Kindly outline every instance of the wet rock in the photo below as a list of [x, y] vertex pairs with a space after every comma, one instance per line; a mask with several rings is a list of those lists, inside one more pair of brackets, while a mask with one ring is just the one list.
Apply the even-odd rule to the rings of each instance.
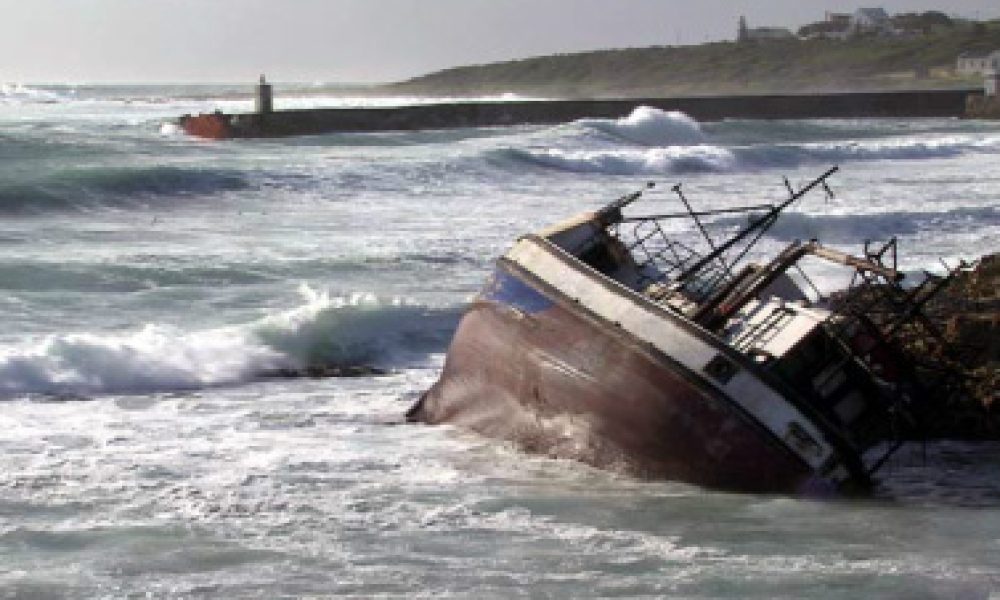
[[919, 355], [927, 356], [942, 367], [954, 370], [961, 375], [961, 392], [942, 410], [938, 411], [930, 425], [932, 434], [936, 437], [975, 439], [1000, 439], [1000, 254], [985, 256], [971, 269], [957, 275], [950, 285], [928, 303], [925, 311], [948, 345], [948, 352], [935, 354], [937, 346], [928, 337], [914, 336], [907, 339], [907, 350]]
[[943, 326], [946, 338], [959, 349], [964, 369], [968, 376], [968, 383], [972, 397], [993, 413], [993, 417], [997, 424], [996, 433], [1000, 434], [1000, 253], [983, 257], [974, 270], [960, 277], [934, 308], [940, 316], [946, 318]]
[[307, 378], [319, 379], [326, 378], [368, 377], [388, 375], [389, 371], [370, 365], [309, 365], [302, 368], [296, 368], [284, 367], [261, 374], [266, 378], [282, 378], [286, 379]]
[[[983, 257], [971, 266], [960, 271], [923, 306], [922, 312], [928, 318], [909, 321], [896, 332], [899, 348], [912, 364], [922, 387], [932, 392], [930, 402], [917, 408], [919, 422], [900, 424], [904, 438], [1000, 439], [1000, 253]], [[884, 287], [864, 285], [832, 295], [831, 300], [841, 306], [870, 307], [885, 303]], [[894, 326], [884, 320], [895, 314], [890, 302], [889, 310], [861, 311], [878, 324], [891, 330]]]

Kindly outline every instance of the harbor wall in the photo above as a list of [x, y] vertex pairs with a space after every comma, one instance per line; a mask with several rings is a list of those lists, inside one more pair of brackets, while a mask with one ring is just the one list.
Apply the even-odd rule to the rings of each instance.
[[[712, 121], [730, 118], [745, 119], [857, 118], [878, 117], [964, 117], [969, 96], [981, 94], [981, 90], [945, 90], [933, 91], [873, 92], [830, 94], [686, 97], [676, 98], [646, 98], [611, 100], [565, 100], [449, 103], [387, 108], [313, 109], [220, 116], [229, 128], [228, 135], [211, 137], [274, 137], [339, 132], [368, 132], [563, 123], [582, 118], [615, 118], [627, 115], [636, 107], [649, 106], [670, 111], [681, 111], [700, 121]], [[180, 121], [190, 133], [199, 134], [192, 125], [202, 116]]]
[[1000, 96], [989, 96], [973, 95], [968, 98], [967, 103], [967, 117], [981, 119], [1000, 119]]

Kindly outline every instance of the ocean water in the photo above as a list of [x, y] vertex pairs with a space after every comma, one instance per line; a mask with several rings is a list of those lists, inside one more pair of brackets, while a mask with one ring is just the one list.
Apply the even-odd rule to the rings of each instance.
[[[694, 205], [705, 209], [782, 199], [783, 176], [798, 185], [838, 163], [833, 199], [812, 194], [792, 210], [760, 247], [763, 253], [799, 237], [857, 253], [863, 240], [899, 236], [902, 268], [920, 273], [1000, 249], [1000, 124], [951, 120], [838, 120], [699, 123], [683, 115], [642, 108], [617, 120], [583, 120], [562, 125], [213, 142], [187, 138], [170, 121], [182, 113], [251, 108], [242, 89], [220, 86], [5, 86], [0, 94], [0, 598], [299, 598], [303, 597], [956, 598], [1000, 598], [1000, 443], [937, 442], [905, 448], [884, 471], [874, 498], [822, 500], [719, 493], [672, 482], [647, 482], [534, 455], [451, 428], [404, 424], [404, 411], [435, 379], [461, 312], [500, 255], [518, 235], [603, 204], [652, 180], [659, 184], [631, 212], [673, 212], [682, 207], [668, 189], [679, 181]], [[334, 379], [279, 379], [268, 374], [315, 364], [372, 365], [387, 371], [381, 376]], [[389, 99], [338, 98], [318, 90], [279, 90], [278, 107], [389, 104]], [[675, 233], [697, 244], [697, 232], [679, 223]], [[821, 285], [837, 286], [836, 273], [821, 271]], [[737, 226], [720, 218], [712, 227]]]

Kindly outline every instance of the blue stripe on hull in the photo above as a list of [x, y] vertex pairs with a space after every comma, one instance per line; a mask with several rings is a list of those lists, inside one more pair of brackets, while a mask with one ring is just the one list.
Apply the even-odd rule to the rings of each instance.
[[550, 299], [517, 277], [500, 267], [497, 267], [481, 292], [480, 299], [486, 301], [509, 306], [529, 315], [539, 313], [552, 307], [554, 302]]

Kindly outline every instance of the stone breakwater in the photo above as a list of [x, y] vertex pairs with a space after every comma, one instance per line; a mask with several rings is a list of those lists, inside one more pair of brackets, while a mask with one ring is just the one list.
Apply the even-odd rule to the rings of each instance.
[[989, 97], [978, 95], [970, 95], [967, 101], [967, 106], [966, 115], [968, 118], [991, 119], [1000, 119], [1000, 97], [995, 96]]
[[726, 119], [878, 118], [909, 117], [965, 117], [969, 98], [981, 92], [974, 90], [932, 90], [920, 91], [824, 94], [684, 97], [680, 98], [646, 98], [607, 100], [561, 100], [445, 103], [387, 108], [315, 109], [238, 114], [213, 113], [181, 117], [179, 124], [189, 134], [212, 138], [275, 137], [345, 132], [410, 131], [415, 130], [564, 123], [583, 118], [615, 118], [629, 114], [637, 107], [648, 106], [667, 111], [681, 111], [700, 121], [714, 121]]

